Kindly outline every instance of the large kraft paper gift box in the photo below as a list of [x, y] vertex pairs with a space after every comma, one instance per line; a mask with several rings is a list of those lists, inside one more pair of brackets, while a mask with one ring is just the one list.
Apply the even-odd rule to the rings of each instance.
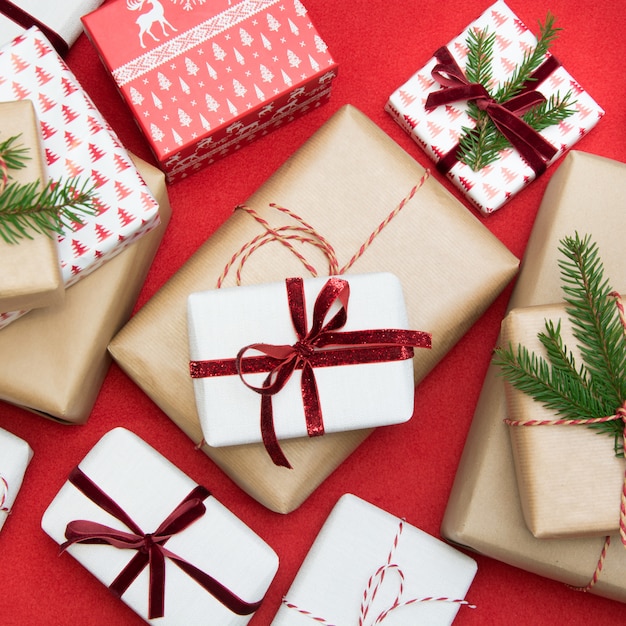
[[337, 65], [313, 24], [306, 8], [300, 0], [213, 0], [209, 2], [160, 2], [152, 0], [114, 0], [83, 18], [85, 29], [143, 133], [169, 183], [179, 180], [319, 105], [330, 97], [331, 86], [337, 72]]
[[80, 17], [85, 14], [96, 9], [103, 0], [66, 0], [62, 3], [45, 0], [13, 0], [0, 3], [0, 45], [11, 40], [33, 26], [37, 26], [47, 37], [60, 55], [64, 56], [75, 41], [83, 32]]
[[0, 331], [0, 399], [52, 419], [66, 423], [84, 423], [88, 418], [110, 364], [107, 344], [129, 318], [168, 223], [171, 212], [163, 174], [159, 170], [134, 156], [135, 164], [158, 202], [161, 221], [159, 226], [125, 249], [116, 257], [82, 280], [66, 290], [64, 302], [56, 306], [34, 310]]
[[104, 435], [76, 467], [44, 513], [41, 524], [43, 530], [112, 592], [147, 622], [173, 626], [201, 626], [207, 624], [226, 626], [245, 626], [261, 604], [278, 568], [278, 556], [268, 544], [213, 496], [206, 487], [199, 485], [135, 434], [123, 428], [115, 428]]
[[[529, 531], [524, 520], [516, 478], [508, 426], [504, 423], [507, 413], [503, 379], [493, 363], [488, 370], [442, 523], [442, 534], [449, 540], [506, 563], [576, 587], [586, 586], [594, 574], [605, 541], [603, 537], [568, 539], [537, 539]], [[522, 264], [522, 269], [509, 305], [510, 309], [562, 302], [558, 247], [560, 240], [576, 231], [590, 235], [599, 247], [607, 276], [611, 277], [613, 288], [623, 293], [626, 289], [626, 268], [623, 262], [623, 235], [626, 224], [622, 201], [626, 194], [626, 164], [572, 150], [551, 179], [541, 204]], [[617, 535], [610, 544], [598, 582], [590, 589], [592, 593], [624, 602], [626, 598], [626, 550]]]
[[[469, 65], [467, 40], [470, 30], [484, 31], [496, 37], [492, 47], [492, 81], [486, 86], [492, 96], [515, 75], [529, 51], [536, 47], [537, 39], [530, 29], [515, 15], [503, 0], [498, 0], [456, 37], [443, 48], [434, 52], [434, 56], [388, 99], [386, 109], [411, 138], [432, 158], [436, 165], [479, 211], [486, 215], [493, 213], [536, 178], [546, 166], [550, 166], [597, 124], [604, 114], [603, 110], [554, 56], [548, 53], [543, 64], [535, 71], [525, 94], [535, 90], [547, 100], [571, 93], [573, 114], [557, 124], [550, 125], [539, 132], [540, 140], [547, 142], [545, 147], [535, 145], [537, 165], [531, 167], [534, 151], [523, 144], [515, 148], [510, 145], [500, 151], [498, 159], [477, 171], [457, 159], [460, 139], [464, 137], [466, 128], [473, 128], [477, 125], [468, 112], [468, 101], [452, 97], [449, 102], [443, 97], [447, 88], [453, 94], [463, 83]], [[449, 68], [455, 62], [464, 79], [457, 77]], [[509, 121], [499, 120], [500, 128], [510, 125]], [[427, 101], [431, 94], [443, 103]], [[526, 130], [513, 127], [523, 137]], [[538, 14], [538, 19], [545, 23], [547, 17]], [[511, 99], [504, 104], [515, 108]], [[497, 110], [491, 114], [495, 123]], [[438, 76], [440, 66], [446, 68]], [[522, 149], [531, 153], [522, 156]], [[487, 113], [495, 108], [490, 104]]]
[[[28, 309], [38, 308], [62, 302], [64, 294], [64, 286], [61, 275], [56, 244], [54, 238], [43, 233], [29, 232], [29, 238], [25, 237], [14, 243], [9, 243], [0, 238], [0, 313], [23, 308]], [[43, 184], [47, 179], [41, 153], [41, 142], [38, 123], [32, 102], [26, 100], [0, 103], [0, 143], [16, 137], [13, 147], [27, 150], [25, 167], [20, 169], [10, 169], [6, 172], [10, 176], [6, 186], [14, 184], [26, 185], [39, 181]]]
[[[480, 316], [517, 271], [518, 260], [458, 201], [432, 178], [426, 179], [424, 169], [354, 106], [344, 106], [305, 143], [240, 209], [216, 232], [111, 342], [109, 349], [120, 366], [197, 445], [203, 442], [189, 369], [188, 333], [186, 316], [187, 298], [193, 292], [235, 285], [238, 274], [243, 284], [273, 282], [310, 273], [287, 246], [293, 243], [318, 274], [340, 273], [353, 257], [350, 273], [392, 272], [399, 277], [405, 296], [410, 328], [432, 332], [432, 350], [416, 350], [414, 361], [416, 382], [420, 381]], [[294, 470], [274, 466], [261, 444], [202, 449], [243, 489], [271, 510], [284, 513], [294, 510], [371, 433], [370, 429], [286, 441], [282, 447]], [[272, 241], [263, 225], [263, 220], [284, 235], [280, 242]], [[333, 265], [320, 247], [332, 258], [330, 245], [339, 258]], [[269, 206], [275, 202], [293, 213], [289, 214]], [[305, 227], [293, 217], [294, 212], [309, 226]], [[365, 245], [383, 222], [386, 226]], [[403, 200], [415, 189], [414, 197], [404, 204]]]

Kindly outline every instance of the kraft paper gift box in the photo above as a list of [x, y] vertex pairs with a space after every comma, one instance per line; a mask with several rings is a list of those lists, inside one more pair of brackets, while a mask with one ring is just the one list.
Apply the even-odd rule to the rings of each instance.
[[[13, 100], [31, 99], [39, 120], [48, 177], [52, 179], [67, 179], [77, 176], [94, 187], [93, 203], [98, 209], [95, 215], [83, 216], [81, 225], [57, 238], [62, 277], [67, 288], [96, 269], [159, 224], [158, 205], [123, 146], [67, 66], [38, 29], [32, 28], [0, 49], [0, 74], [13, 77], [0, 85], [0, 99]], [[7, 325], [22, 315], [22, 310], [0, 316], [0, 327]]]
[[66, 423], [82, 423], [88, 419], [110, 363], [107, 347], [109, 342], [129, 318], [168, 223], [171, 213], [164, 177], [159, 170], [134, 156], [136, 165], [159, 203], [160, 225], [97, 270], [67, 290], [63, 304], [33, 311], [0, 331], [0, 399], [52, 419]]
[[[305, 626], [316, 621], [325, 624], [375, 624], [376, 618], [390, 611], [379, 621], [389, 625], [424, 624], [435, 626], [452, 624], [462, 604], [477, 570], [477, 564], [472, 558], [393, 515], [351, 494], [345, 494], [337, 502], [307, 555], [273, 622], [272, 626]], [[397, 599], [399, 607], [391, 609]]]
[[0, 528], [1, 530], [13, 506], [23, 482], [25, 472], [33, 456], [33, 452], [28, 443], [10, 432], [0, 428]]
[[[62, 302], [64, 294], [64, 287], [61, 276], [56, 244], [53, 238], [33, 231], [29, 233], [30, 238], [24, 238], [11, 245], [0, 238], [0, 313], [21, 308], [38, 308]], [[41, 155], [39, 128], [32, 103], [27, 101], [0, 102], [0, 141], [4, 142], [13, 137], [18, 137], [13, 145], [27, 150], [25, 168], [8, 170], [9, 180], [7, 184], [27, 184], [47, 180]]]
[[[250, 385], [259, 389], [275, 366], [285, 371], [292, 353], [257, 372], [254, 366], [259, 357], [274, 355], [273, 347], [296, 346], [303, 342], [315, 352], [309, 357], [305, 354], [299, 358], [309, 364], [320, 406], [319, 414], [314, 410], [304, 370], [299, 368], [271, 398], [271, 429], [278, 440], [402, 423], [411, 418], [414, 408], [413, 348], [429, 348], [430, 335], [417, 331], [403, 339], [410, 332], [401, 284], [396, 276], [387, 272], [329, 278], [291, 279], [274, 283], [217, 289], [191, 294], [188, 300], [188, 318], [190, 353], [194, 390], [202, 431], [207, 444], [215, 447], [264, 441], [268, 426], [261, 423], [261, 396]], [[334, 323], [344, 311], [346, 323]], [[411, 346], [410, 350], [399, 350], [403, 346]], [[230, 364], [234, 371], [224, 370]], [[372, 348], [377, 352], [368, 357]], [[341, 344], [341, 334], [347, 343]]]
[[[473, 215], [369, 119], [352, 106], [343, 107], [276, 171], [225, 223], [132, 319], [108, 346], [116, 362], [197, 445], [203, 439], [190, 376], [186, 309], [189, 293], [236, 285], [239, 274], [243, 284], [259, 284], [310, 273], [286, 245], [271, 240], [256, 215], [287, 236], [304, 234], [294, 214], [309, 226], [308, 235], [295, 249], [318, 274], [345, 273], [329, 270], [329, 259], [319, 248], [336, 251], [339, 271], [349, 264], [346, 273], [390, 272], [398, 276], [403, 286], [410, 328], [432, 332], [432, 350], [416, 350], [414, 369], [416, 383], [422, 379], [481, 315], [516, 273], [518, 261]], [[311, 438], [299, 438], [284, 442], [282, 448], [294, 469], [274, 466], [261, 443], [218, 448], [202, 445], [203, 451], [243, 489], [268, 508], [284, 514], [295, 509], [372, 431], [368, 429]], [[292, 211], [291, 215], [269, 206], [272, 202]], [[254, 253], [248, 254], [253, 239]]]
[[[536, 178], [537, 174], [518, 150], [508, 147], [501, 151], [498, 160], [477, 171], [457, 160], [459, 139], [464, 135], [464, 127], [473, 128], [475, 123], [468, 114], [468, 101], [455, 101], [426, 109], [428, 95], [439, 91], [441, 86], [432, 74], [439, 62], [446, 66], [449, 60], [433, 56], [425, 65], [391, 95], [385, 108], [398, 123], [427, 154], [476, 208], [484, 214], [491, 214]], [[502, 0], [498, 0], [458, 36], [447, 44], [447, 50], [462, 72], [466, 69], [468, 56], [467, 39], [469, 31], [488, 29], [489, 34], [496, 33], [491, 67], [494, 85], [487, 85], [492, 94], [510, 78], [521, 63], [526, 52], [535, 48], [537, 39]], [[557, 124], [541, 130], [540, 134], [554, 150], [551, 156], [544, 155], [538, 159], [549, 167], [583, 136], [592, 129], [605, 112], [558, 62], [549, 52], [538, 76], [530, 85], [548, 100], [557, 94], [562, 98], [570, 91], [575, 101], [572, 107], [575, 113]]]
[[85, 29], [147, 140], [161, 168], [166, 172], [169, 182], [174, 182], [232, 152], [327, 100], [338, 67], [300, 0], [241, 0], [218, 0], [208, 3], [168, 3], [151, 0], [116, 0], [82, 18]]
[[103, 0], [74, 0], [70, 2], [64, 1], [61, 8], [58, 3], [41, 0], [13, 0], [9, 2], [3, 2], [0, 8], [0, 45], [10, 41], [32, 26], [37, 26], [53, 44], [58, 53], [64, 56], [83, 31], [80, 17], [86, 13], [94, 10], [101, 4]]
[[[510, 425], [510, 435], [519, 492], [526, 524], [535, 537], [542, 538], [604, 536], [620, 532], [620, 504], [626, 469], [624, 459], [615, 456], [615, 438], [585, 426], [562, 425], [526, 426]], [[547, 353], [536, 335], [545, 330], [545, 319], [560, 325], [560, 333], [564, 344], [573, 354], [579, 366], [583, 361], [565, 306], [561, 304], [518, 308], [511, 310], [503, 322], [501, 332], [501, 346], [524, 345], [530, 352], [547, 359]], [[534, 420], [557, 420], [560, 416], [505, 381], [504, 386], [508, 419], [523, 422]]]
[[[459, 465], [442, 524], [442, 534], [449, 540], [506, 563], [576, 587], [586, 586], [594, 574], [604, 543], [604, 537], [594, 537], [571, 539], [536, 539], [525, 525], [517, 483], [508, 426], [504, 422], [506, 411], [504, 383], [497, 367], [492, 364], [488, 370]], [[612, 287], [622, 293], [626, 292], [626, 274], [622, 256], [624, 223], [623, 199], [626, 193], [626, 164], [573, 150], [566, 157], [550, 181], [540, 207], [522, 264], [522, 268], [509, 305], [509, 309], [556, 303], [562, 298], [558, 261], [561, 257], [558, 249], [560, 240], [576, 231], [590, 235], [601, 250], [606, 275], [611, 277]], [[613, 536], [599, 578], [589, 592], [620, 601], [626, 601], [626, 551], [618, 536]]]
[[[204, 488], [197, 484], [135, 434], [123, 428], [116, 428], [106, 433], [74, 470], [43, 515], [41, 528], [55, 541], [147, 622], [178, 625], [219, 624], [225, 626], [246, 625], [260, 604], [278, 568], [278, 556], [266, 543]], [[102, 542], [101, 537], [110, 537], [112, 542]], [[126, 576], [126, 585], [118, 580]], [[159, 574], [161, 562], [165, 572]]]

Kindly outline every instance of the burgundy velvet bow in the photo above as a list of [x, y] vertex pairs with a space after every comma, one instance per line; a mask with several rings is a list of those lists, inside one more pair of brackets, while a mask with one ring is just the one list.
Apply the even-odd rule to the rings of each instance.
[[122, 595], [145, 567], [149, 566], [149, 619], [164, 616], [165, 588], [165, 558], [169, 559], [230, 610], [239, 615], [249, 615], [257, 610], [262, 601], [248, 604], [212, 577], [169, 550], [164, 545], [170, 537], [182, 531], [202, 516], [206, 510], [203, 500], [211, 495], [202, 485], [195, 487], [153, 533], [144, 533], [125, 511], [77, 467], [70, 474], [69, 481], [91, 500], [129, 528], [130, 532], [121, 531], [93, 521], [75, 520], [68, 523], [65, 534], [67, 539], [60, 547], [61, 553], [74, 543], [107, 544], [118, 548], [138, 551], [108, 588], [118, 597]]
[[[380, 329], [336, 332], [347, 322], [350, 287], [346, 280], [334, 277], [326, 282], [315, 302], [311, 327], [308, 328], [303, 282], [303, 278], [288, 278], [286, 284], [289, 308], [292, 321], [298, 340], [292, 345], [251, 344], [241, 349], [235, 359], [190, 362], [191, 376], [195, 378], [238, 374], [246, 386], [261, 395], [261, 431], [264, 444], [275, 465], [292, 468], [278, 444], [273, 421], [272, 396], [282, 389], [296, 369], [302, 369], [301, 388], [308, 436], [324, 435], [324, 427], [314, 368], [411, 359], [414, 353], [413, 347], [431, 348], [431, 337], [429, 333], [399, 329]], [[261, 386], [254, 386], [245, 379], [245, 374], [269, 372]], [[340, 309], [326, 322], [327, 317], [334, 303], [339, 303]], [[260, 352], [265, 356], [245, 356], [251, 350]]]
[[[505, 102], [499, 103], [494, 100], [483, 85], [479, 83], [470, 83], [446, 47], [441, 47], [434, 55], [438, 62], [432, 70], [432, 77], [445, 88], [429, 94], [424, 107], [428, 110], [457, 101], [474, 101], [479, 108], [487, 113], [497, 128], [520, 154], [537, 175], [545, 171], [547, 162], [557, 153], [557, 149], [519, 117], [530, 109], [546, 100], [542, 94], [531, 88], [558, 66], [558, 61], [553, 57], [548, 57], [547, 61], [532, 75], [522, 91]], [[439, 161], [437, 168], [446, 174], [456, 161], [457, 146]]]
[[65, 56], [69, 50], [69, 46], [61, 36], [52, 29], [24, 10], [9, 0], [0, 0], [0, 14], [4, 15], [18, 24], [24, 29], [28, 29], [35, 26], [44, 34], [56, 50], [61, 56]]

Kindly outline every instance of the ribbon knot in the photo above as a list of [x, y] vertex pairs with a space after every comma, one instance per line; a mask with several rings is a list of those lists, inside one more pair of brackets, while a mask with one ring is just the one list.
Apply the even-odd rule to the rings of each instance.
[[306, 360], [310, 358], [314, 352], [313, 346], [309, 343], [305, 341], [298, 341], [293, 346], [298, 358], [302, 360]]

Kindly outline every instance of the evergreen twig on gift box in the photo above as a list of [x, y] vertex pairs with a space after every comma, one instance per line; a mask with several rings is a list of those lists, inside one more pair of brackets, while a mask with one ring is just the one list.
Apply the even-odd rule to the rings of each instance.
[[[469, 31], [466, 42], [468, 54], [465, 72], [468, 80], [472, 83], [481, 83], [496, 102], [502, 104], [521, 92], [534, 71], [544, 62], [550, 47], [561, 29], [554, 26], [555, 18], [549, 12], [544, 26], [540, 22], [540, 36], [535, 47], [525, 52], [522, 60], [508, 80], [494, 90], [492, 86], [492, 72], [493, 50], [496, 39], [496, 32], [489, 33], [487, 29]], [[474, 128], [463, 127], [463, 135], [459, 142], [459, 160], [477, 171], [499, 159], [500, 151], [510, 146], [509, 141], [499, 131], [487, 113], [479, 108], [475, 102], [471, 101], [468, 104], [468, 114], [475, 122]], [[534, 107], [522, 115], [522, 119], [534, 130], [540, 131], [565, 119], [574, 113], [572, 93], [568, 91], [562, 98], [558, 92], [545, 102]]]
[[81, 181], [79, 177], [74, 177], [61, 181], [50, 181], [42, 187], [39, 180], [28, 183], [11, 182], [10, 170], [22, 169], [26, 165], [28, 148], [23, 147], [17, 143], [19, 136], [14, 136], [0, 143], [0, 237], [9, 244], [18, 243], [20, 239], [27, 238], [32, 239], [29, 230], [50, 236], [54, 233], [61, 234], [66, 230], [75, 230], [77, 224], [81, 224], [81, 215], [92, 215], [96, 213], [96, 207], [92, 203], [93, 189], [88, 180]]
[[[604, 268], [596, 245], [588, 235], [582, 238], [577, 235], [561, 240], [560, 252], [566, 257], [559, 262], [567, 313], [584, 363], [578, 366], [572, 352], [564, 345], [561, 333], [561, 324], [546, 320], [545, 331], [537, 335], [547, 352], [547, 360], [533, 353], [521, 345], [496, 348], [494, 362], [501, 367], [503, 376], [515, 388], [529, 395], [566, 420], [587, 420], [615, 415], [626, 399], [626, 341], [625, 330], [619, 311], [612, 297], [614, 293], [604, 275]], [[585, 425], [615, 438], [616, 455], [623, 456], [623, 420], [617, 419], [603, 422], [590, 422]]]

